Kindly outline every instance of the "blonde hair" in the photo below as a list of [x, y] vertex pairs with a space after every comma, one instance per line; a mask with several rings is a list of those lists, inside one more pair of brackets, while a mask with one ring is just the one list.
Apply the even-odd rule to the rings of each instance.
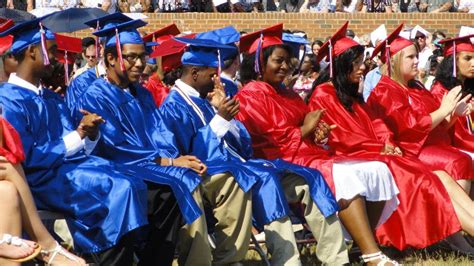
[[[408, 80], [404, 80], [403, 77], [401, 73], [401, 65], [403, 56], [405, 52], [404, 51], [406, 47], [394, 55], [390, 58], [391, 70], [391, 74], [390, 78], [400, 84], [406, 84], [410, 81]], [[386, 63], [381, 66], [381, 73], [385, 75], [388, 75], [388, 67]], [[409, 47], [411, 46], [406, 46]]]

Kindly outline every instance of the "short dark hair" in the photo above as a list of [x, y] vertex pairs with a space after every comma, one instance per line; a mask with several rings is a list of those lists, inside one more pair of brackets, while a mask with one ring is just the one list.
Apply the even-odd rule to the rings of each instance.
[[82, 39], [82, 45], [83, 49], [84, 49], [90, 46], [91, 45], [95, 45], [95, 39], [91, 37], [86, 37]]
[[118, 57], [118, 55], [117, 50], [115, 46], [109, 46], [111, 47], [106, 47], [104, 50], [104, 62], [106, 67], [109, 67], [110, 65], [110, 63], [108, 61], [107, 56], [109, 53], [116, 58]]

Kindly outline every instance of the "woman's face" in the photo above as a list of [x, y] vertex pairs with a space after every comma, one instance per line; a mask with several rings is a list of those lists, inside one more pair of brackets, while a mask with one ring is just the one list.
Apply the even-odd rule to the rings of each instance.
[[352, 62], [353, 69], [351, 73], [349, 75], [349, 79], [350, 83], [359, 83], [360, 80], [364, 73], [365, 70], [364, 57], [362, 53], [354, 62]]
[[312, 47], [312, 51], [314, 55], [317, 55], [321, 47], [317, 44], [314, 44]]
[[290, 57], [287, 51], [280, 47], [276, 47], [268, 58], [264, 65], [263, 77], [263, 81], [268, 83], [274, 87], [278, 87], [281, 82], [283, 82], [287, 75], [290, 68]]
[[470, 79], [474, 78], [474, 52], [459, 52], [457, 58], [457, 63], [458, 75], [461, 77]]
[[418, 53], [415, 46], [413, 45], [409, 45], [411, 46], [406, 47], [400, 51], [401, 55], [400, 66], [399, 64], [401, 78], [402, 77], [405, 81], [409, 81], [412, 80], [417, 76], [418, 72]]
[[311, 58], [307, 56], [305, 56], [303, 60], [303, 62], [301, 66], [301, 72], [306, 73], [307, 73], [311, 70], [312, 66]]

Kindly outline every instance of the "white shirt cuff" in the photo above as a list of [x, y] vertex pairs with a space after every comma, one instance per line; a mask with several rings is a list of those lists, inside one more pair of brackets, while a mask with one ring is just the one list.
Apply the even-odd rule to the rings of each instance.
[[239, 140], [240, 138], [240, 129], [237, 125], [237, 123], [235, 119], [232, 119], [230, 122], [231, 125], [230, 126], [229, 130], [234, 137]]
[[209, 124], [211, 128], [211, 129], [219, 139], [222, 139], [227, 132], [228, 132], [231, 127], [231, 122], [228, 121], [220, 116], [221, 115], [216, 114], [213, 118]]
[[96, 146], [101, 136], [100, 132], [99, 132], [94, 141], [89, 138], [90, 137], [86, 137], [82, 140], [84, 144], [84, 150], [86, 155], [90, 155]]
[[84, 143], [81, 138], [78, 132], [76, 131], [72, 131], [63, 137], [63, 139], [66, 149], [66, 157], [72, 156], [84, 148]]

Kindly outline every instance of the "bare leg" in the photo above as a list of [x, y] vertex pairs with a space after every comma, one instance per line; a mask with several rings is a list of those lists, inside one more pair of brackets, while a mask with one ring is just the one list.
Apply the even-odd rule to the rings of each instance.
[[[459, 180], [457, 181], [456, 181], [467, 194], [470, 195], [471, 190], [472, 186], [472, 180]], [[473, 199], [473, 197], [469, 197], [472, 199]]]
[[367, 207], [366, 209], [370, 225], [371, 228], [374, 233], [381, 216], [385, 205], [385, 201], [380, 201], [376, 202], [366, 201], [365, 203]]
[[438, 176], [446, 189], [450, 197], [454, 207], [457, 216], [460, 221], [462, 229], [468, 233], [469, 235], [474, 236], [474, 223], [472, 222], [474, 219], [474, 205], [473, 201], [469, 198], [465, 192], [446, 172], [442, 171], [435, 171], [434, 173]]
[[[369, 219], [367, 214], [366, 207], [365, 199], [359, 195], [352, 199], [352, 200], [345, 209], [339, 211], [339, 217], [344, 226], [357, 244], [361, 250], [362, 254], [370, 254], [375, 253], [380, 251], [375, 239], [372, 231], [370, 225]], [[367, 263], [367, 265], [376, 265], [380, 260], [376, 260], [371, 262]]]
[[[19, 209], [19, 199], [17, 191], [14, 185], [8, 181], [0, 181], [0, 208], [2, 215], [0, 221], [0, 239], [2, 239], [5, 233], [14, 236], [21, 237], [21, 215]], [[25, 257], [33, 253], [33, 248], [31, 247], [9, 245], [4, 243], [0, 245], [0, 265], [21, 265], [16, 263], [9, 261], [1, 259], [6, 258], [16, 259]]]
[[[21, 212], [22, 222], [24, 229], [28, 234], [31, 237], [41, 245], [44, 250], [50, 250], [56, 248], [56, 243], [54, 239], [47, 230], [40, 219], [30, 190], [25, 178], [24, 173], [20, 165], [13, 165], [0, 159], [0, 164], [4, 167], [5, 179], [14, 184], [20, 196], [20, 201], [19, 203]], [[56, 256], [54, 262], [63, 265], [78, 265], [64, 256]], [[78, 257], [76, 258], [84, 265], [85, 261]], [[42, 258], [46, 260], [49, 258]]]

